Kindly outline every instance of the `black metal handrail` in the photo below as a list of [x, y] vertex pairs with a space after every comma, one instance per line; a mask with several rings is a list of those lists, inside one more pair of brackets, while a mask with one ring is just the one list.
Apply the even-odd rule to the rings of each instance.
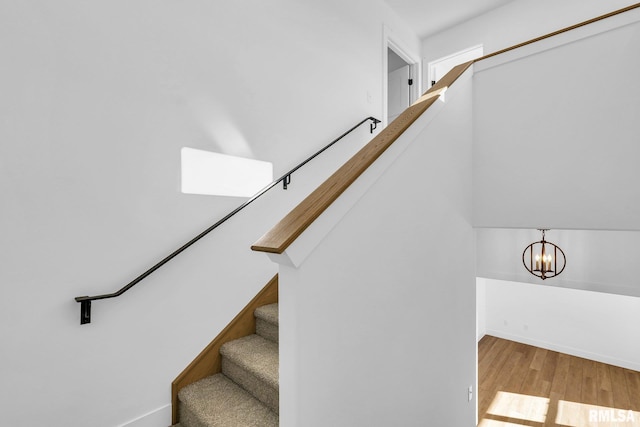
[[172, 259], [228, 220], [281, 182], [285, 191], [290, 183], [292, 174], [329, 148], [367, 121], [371, 120], [370, 129], [371, 134], [375, 130], [380, 120], [370, 116], [364, 119], [334, 140], [305, 160], [265, 187], [245, 202], [233, 210], [211, 226], [186, 243], [116, 292], [101, 295], [76, 297], [75, 301], [81, 303], [80, 323], [85, 324], [91, 322], [91, 301], [118, 297], [143, 280]]

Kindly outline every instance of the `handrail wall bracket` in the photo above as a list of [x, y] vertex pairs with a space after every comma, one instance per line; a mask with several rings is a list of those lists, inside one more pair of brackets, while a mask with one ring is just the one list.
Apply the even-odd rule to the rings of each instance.
[[372, 135], [374, 131], [377, 127], [377, 124], [380, 123], [381, 123], [381, 121], [375, 118], [371, 117], [372, 123], [370, 123], [370, 132]]
[[288, 186], [291, 182], [291, 175], [286, 175], [288, 176], [285, 176], [282, 182], [283, 184], [283, 189], [286, 190], [288, 189]]

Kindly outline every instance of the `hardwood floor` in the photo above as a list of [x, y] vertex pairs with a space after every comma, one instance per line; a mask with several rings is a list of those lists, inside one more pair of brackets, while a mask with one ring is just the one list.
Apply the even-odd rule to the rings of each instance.
[[555, 426], [584, 427], [640, 427], [640, 372], [630, 370], [486, 335], [478, 344], [478, 418], [480, 427]]

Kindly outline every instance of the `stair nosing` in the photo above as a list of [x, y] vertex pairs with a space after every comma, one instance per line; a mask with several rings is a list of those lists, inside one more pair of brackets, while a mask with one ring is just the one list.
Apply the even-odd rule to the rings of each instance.
[[[263, 306], [258, 307], [254, 312], [255, 318], [276, 326], [279, 326], [279, 320], [278, 303], [274, 303]], [[275, 316], [272, 314], [275, 310]]]
[[253, 334], [224, 344], [220, 349], [220, 354], [228, 359], [232, 362], [276, 390], [279, 390], [279, 366], [277, 366], [276, 375], [264, 375], [269, 373], [262, 371], [243, 354], [228, 350], [238, 344], [237, 341], [243, 341], [250, 344], [247, 346], [252, 347], [257, 341], [261, 344], [266, 344], [267, 348], [272, 347], [268, 350], [271, 356], [275, 356], [279, 363], [278, 344], [259, 335]]
[[[183, 405], [196, 417], [198, 422], [204, 424], [209, 424], [210, 418], [210, 412], [212, 408], [221, 409], [214, 404], [217, 399], [210, 399], [211, 388], [226, 387], [225, 394], [229, 387], [235, 392], [237, 397], [240, 397], [242, 403], [246, 405], [253, 405], [261, 411], [267, 411], [277, 417], [278, 415], [269, 407], [224, 374], [220, 373], [206, 378], [188, 386], [179, 392], [179, 401]], [[205, 382], [210, 382], [208, 388], [204, 390], [208, 393], [205, 399], [198, 395], [204, 391], [198, 391], [198, 384], [202, 385]], [[229, 414], [234, 414], [235, 407], [224, 406], [224, 409], [229, 409]], [[223, 393], [223, 390], [218, 391]]]

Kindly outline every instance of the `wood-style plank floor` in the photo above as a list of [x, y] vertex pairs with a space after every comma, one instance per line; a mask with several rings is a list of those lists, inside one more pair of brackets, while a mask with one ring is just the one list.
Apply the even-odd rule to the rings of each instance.
[[486, 335], [478, 344], [478, 427], [558, 426], [581, 427], [640, 427], [640, 372], [593, 361]]

